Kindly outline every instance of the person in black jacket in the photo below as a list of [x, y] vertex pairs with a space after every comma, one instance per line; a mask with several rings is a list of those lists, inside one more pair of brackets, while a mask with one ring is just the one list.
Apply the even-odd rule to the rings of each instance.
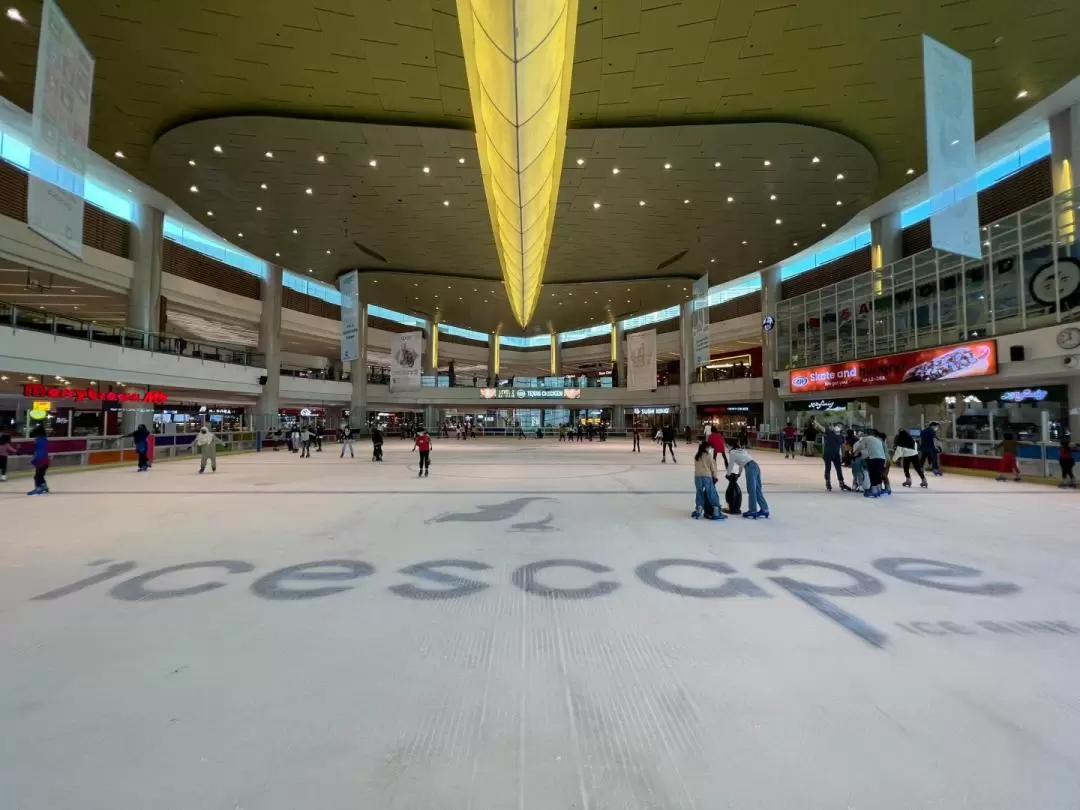
[[842, 468], [842, 451], [844, 439], [842, 435], [840, 425], [831, 430], [825, 430], [823, 434], [823, 455], [825, 466], [825, 481], [827, 491], [832, 491], [831, 478], [831, 471], [834, 466], [841, 490], [846, 491], [851, 491], [850, 487], [845, 483]]
[[673, 464], [677, 463], [674, 451], [675, 444], [677, 436], [676, 429], [670, 425], [665, 425], [662, 429], [662, 463], [666, 463], [668, 451], [670, 451]]
[[895, 453], [901, 458], [903, 471], [905, 479], [903, 487], [912, 487], [910, 472], [910, 467], [914, 467], [920, 479], [922, 488], [928, 488], [928, 483], [924, 473], [923, 463], [914, 438], [907, 430], [901, 428], [896, 435], [894, 442]]
[[382, 432], [377, 425], [372, 431], [371, 437], [373, 445], [373, 451], [372, 462], [383, 462], [383, 451], [384, 437]]
[[134, 442], [135, 449], [138, 455], [138, 467], [137, 471], [141, 472], [149, 470], [150, 465], [148, 456], [149, 444], [149, 432], [145, 425], [140, 424], [132, 434], [130, 434]]

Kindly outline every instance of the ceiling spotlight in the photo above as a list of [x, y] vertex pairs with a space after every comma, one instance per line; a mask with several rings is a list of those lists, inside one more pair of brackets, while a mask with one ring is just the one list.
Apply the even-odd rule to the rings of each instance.
[[192, 193], [198, 193], [199, 191], [198, 187], [195, 185], [191, 185], [189, 191]]
[[684, 199], [683, 202], [683, 204], [689, 204], [690, 200], [688, 199]]
[[373, 159], [369, 160], [368, 165], [373, 168], [378, 166], [377, 165], [377, 161], [376, 159]]
[[578, 158], [576, 161], [577, 166], [581, 166], [585, 164], [585, 160], [582, 158]]
[[214, 215], [213, 211], [212, 210], [208, 210], [206, 213], [206, 216], [209, 217], [213, 217]]
[[1017, 94], [1016, 98], [1019, 100], [1026, 98], [1028, 95], [1028, 91], [1021, 89]]
[[842, 201], [837, 199], [836, 204], [838, 207], [843, 205]]
[[716, 258], [714, 257], [710, 259], [710, 263], [714, 263], [716, 262]]
[[220, 145], [216, 145], [212, 148], [215, 153], [222, 154], [223, 150], [221, 146]]
[[761, 265], [763, 264], [763, 260], [758, 260], [758, 264]]
[[619, 174], [620, 170], [618, 167], [613, 167], [612, 170], [612, 174], [616, 174], [615, 175]]
[[328, 249], [325, 251], [326, 255], [331, 255], [332, 253], [333, 252], [329, 249]]
[[820, 159], [818, 156], [813, 156], [811, 163], [816, 164], [820, 163]]
[[781, 225], [782, 224], [782, 220], [781, 218], [777, 218], [775, 221], [776, 226], [777, 225]]
[[309, 274], [313, 272], [312, 268], [308, 268], [308, 270]]
[[465, 164], [466, 161], [464, 157], [459, 157], [458, 159], [458, 163], [462, 165]]
[[261, 212], [263, 210], [262, 206], [256, 206], [256, 210], [257, 212]]
[[442, 204], [448, 207], [450, 204], [449, 200], [444, 200]]
[[121, 159], [125, 159], [126, 156], [122, 150], [116, 150], [114, 154], [116, 158]]
[[910, 176], [914, 174], [915, 172], [914, 168], [910, 168], [906, 171], [906, 175]]
[[195, 160], [193, 159], [189, 159], [188, 164], [188, 165], [193, 167], [197, 165]]
[[325, 155], [321, 154], [317, 155], [316, 160], [316, 161], [321, 164], [322, 164], [326, 163], [326, 159]]
[[292, 233], [293, 235], [297, 235], [298, 233], [298, 229], [294, 229], [296, 228], [292, 229]]
[[777, 195], [771, 193], [770, 198], [771, 201], [775, 201], [777, 199]]
[[19, 10], [13, 7], [9, 7], [6, 12], [7, 18], [18, 23], [25, 23], [25, 19]]
[[262, 183], [259, 187], [263, 190], [267, 190], [268, 188], [267, 184], [266, 183]]
[[727, 198], [727, 202], [729, 203], [733, 203], [735, 200], [733, 196], [728, 196]]
[[645, 206], [646, 204], [647, 203], [643, 200], [639, 200], [639, 206]]
[[765, 160], [764, 159], [763, 164], [766, 167], [770, 167], [771, 165], [771, 161], [769, 160]]
[[428, 174], [430, 173], [430, 167], [426, 166], [425, 165], [422, 169], [423, 173]]
[[313, 193], [313, 189], [309, 187], [305, 189], [305, 193], [308, 195], [312, 195]]
[[741, 244], [745, 246], [746, 245], [748, 244], [747, 240], [742, 240]]
[[280, 252], [275, 252], [275, 254], [274, 254], [276, 258], [280, 258]]
[[268, 151], [266, 152], [265, 153], [265, 157], [269, 159], [273, 159], [273, 153], [272, 151]]
[[722, 163], [720, 161], [716, 161], [715, 163], [714, 161], [714, 168], [718, 168], [722, 167]]
[[238, 238], [243, 238], [243, 234], [242, 232], [238, 232], [237, 235]]
[[836, 180], [840, 181], [845, 179], [844, 174], [839, 172], [836, 176]]
[[665, 163], [664, 165], [664, 169], [666, 170], [670, 170], [671, 168], [671, 164], [669, 163]]
[[601, 203], [597, 201], [594, 201], [592, 205], [594, 209], [598, 209], [601, 207]]
[[798, 241], [793, 241], [793, 245], [794, 247], [798, 247]]
[[821, 223], [821, 228], [823, 229], [827, 229], [827, 224], [824, 222]]

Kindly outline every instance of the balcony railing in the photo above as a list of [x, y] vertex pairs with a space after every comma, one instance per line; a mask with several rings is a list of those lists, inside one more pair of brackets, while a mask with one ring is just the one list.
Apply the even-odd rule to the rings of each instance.
[[131, 349], [245, 366], [265, 366], [263, 355], [233, 348], [198, 342], [190, 342], [183, 338], [172, 335], [147, 332], [126, 327], [102, 327], [92, 322], [72, 318], [39, 309], [35, 310], [0, 301], [0, 326], [36, 331], [62, 337]]

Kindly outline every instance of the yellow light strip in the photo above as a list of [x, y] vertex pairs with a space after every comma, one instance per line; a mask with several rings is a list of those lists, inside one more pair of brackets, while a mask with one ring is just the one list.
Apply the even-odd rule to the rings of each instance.
[[611, 345], [610, 360], [613, 364], [618, 362], [618, 328], [614, 321], [611, 325], [611, 330], [610, 334], [611, 338]]
[[478, 153], [493, 232], [511, 309], [522, 328], [530, 322], [539, 299], [554, 220], [564, 155], [573, 58], [578, 16], [578, 0], [456, 0], [476, 133]]
[[437, 321], [431, 321], [431, 359], [433, 371], [437, 372], [439, 360], [439, 333]]

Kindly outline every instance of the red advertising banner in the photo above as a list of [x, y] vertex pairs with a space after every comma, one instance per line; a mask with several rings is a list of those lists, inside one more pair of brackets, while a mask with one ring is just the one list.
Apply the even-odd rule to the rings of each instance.
[[51, 387], [40, 384], [23, 384], [23, 397], [57, 399], [74, 399], [77, 404], [85, 401], [118, 402], [143, 402], [155, 404], [164, 404], [168, 399], [168, 395], [160, 391], [150, 390], [144, 394], [108, 391], [102, 392], [92, 389], [79, 389]]
[[955, 345], [790, 371], [789, 384], [791, 393], [807, 393], [852, 388], [881, 386], [912, 382], [935, 381], [994, 375], [998, 373], [996, 340], [986, 340]]

